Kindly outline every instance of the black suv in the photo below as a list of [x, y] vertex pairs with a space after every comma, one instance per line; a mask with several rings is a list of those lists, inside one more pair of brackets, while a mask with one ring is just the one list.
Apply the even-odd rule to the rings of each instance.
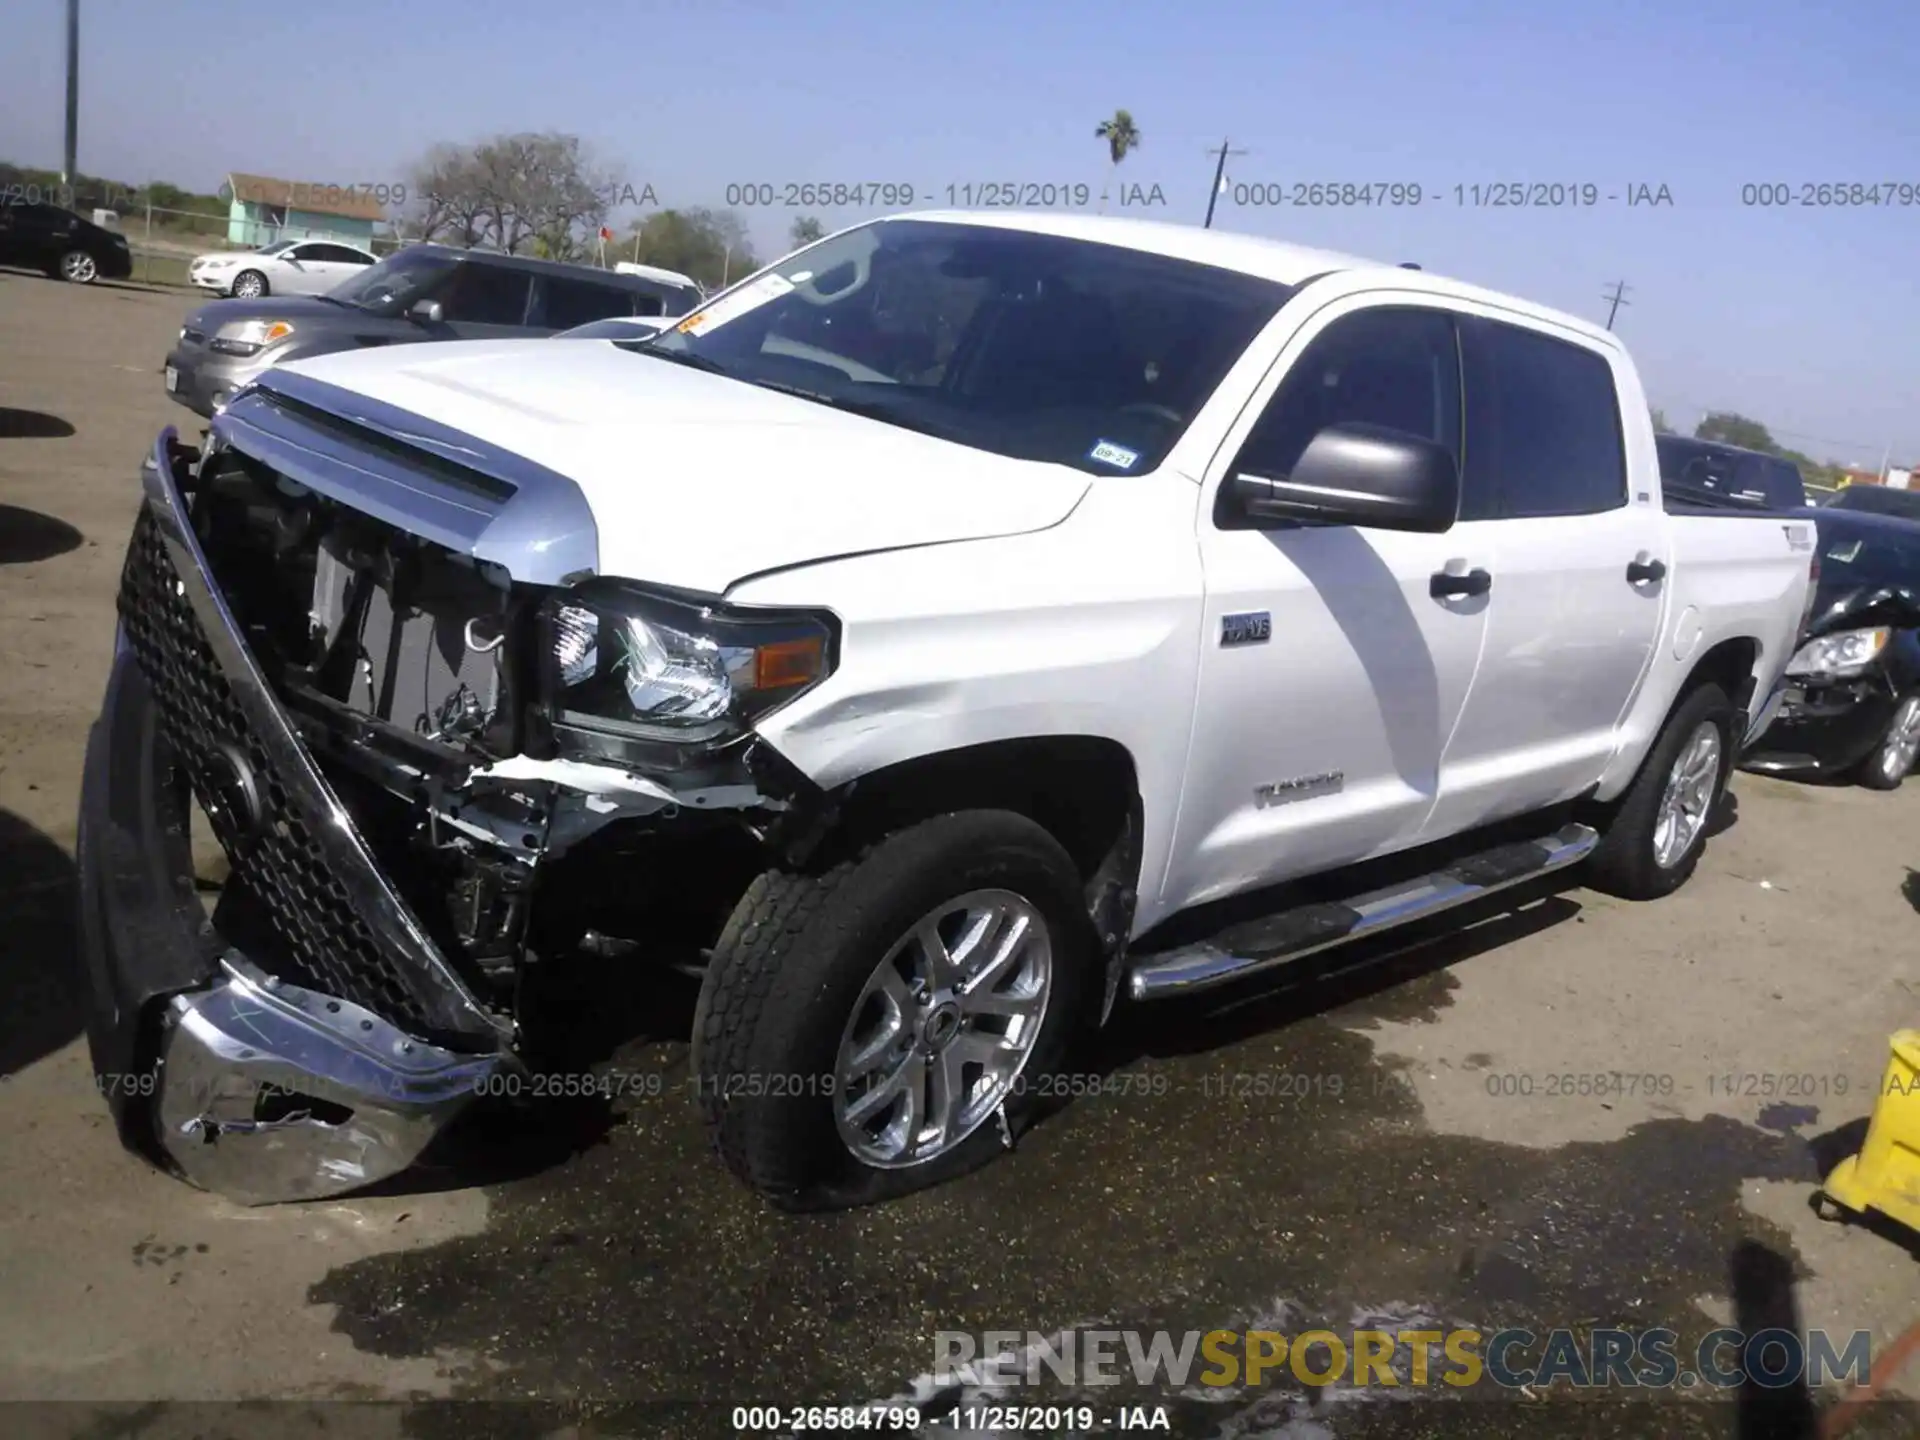
[[165, 389], [175, 401], [208, 418], [237, 389], [274, 364], [355, 348], [438, 340], [542, 337], [596, 320], [638, 316], [676, 316], [690, 313], [701, 301], [697, 291], [644, 276], [485, 251], [417, 243], [352, 276], [324, 296], [216, 300], [189, 313], [164, 367]]
[[61, 207], [39, 201], [16, 199], [0, 195], [0, 265], [30, 267], [73, 283], [92, 283], [96, 278], [123, 279], [132, 276], [132, 257], [125, 237]]
[[1803, 478], [1796, 464], [1780, 457], [1727, 444], [1662, 433], [1655, 438], [1664, 495], [1671, 504], [1776, 510], [1800, 510], [1810, 506]]

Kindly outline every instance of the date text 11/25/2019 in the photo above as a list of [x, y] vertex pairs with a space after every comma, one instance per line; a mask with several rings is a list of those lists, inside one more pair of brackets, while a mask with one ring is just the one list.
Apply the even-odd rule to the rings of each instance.
[[1670, 208], [1676, 203], [1669, 185], [1637, 181], [1632, 183], [1495, 181], [1435, 186], [1412, 182], [1286, 182], [1235, 181], [1222, 184], [1221, 199], [1238, 208], [1394, 208], [1424, 206], [1482, 209], [1588, 209], [1606, 205], [1623, 205], [1630, 208]]
[[730, 208], [875, 208], [902, 209], [937, 206], [959, 209], [1003, 208], [1074, 209], [1109, 203], [1121, 209], [1159, 208], [1169, 204], [1160, 184], [1128, 182], [1100, 188], [1084, 182], [987, 180], [959, 182], [929, 187], [906, 182], [785, 183], [741, 182], [725, 186], [723, 203]]

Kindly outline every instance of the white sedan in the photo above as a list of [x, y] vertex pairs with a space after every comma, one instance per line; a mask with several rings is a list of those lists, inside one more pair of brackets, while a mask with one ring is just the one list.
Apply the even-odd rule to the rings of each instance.
[[187, 277], [194, 287], [242, 298], [295, 294], [322, 295], [377, 262], [378, 256], [357, 247], [335, 241], [309, 240], [283, 240], [257, 250], [208, 253], [192, 260]]

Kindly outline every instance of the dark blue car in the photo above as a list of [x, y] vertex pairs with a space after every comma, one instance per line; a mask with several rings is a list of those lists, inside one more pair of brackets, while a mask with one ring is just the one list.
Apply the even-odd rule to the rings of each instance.
[[[1920, 521], [1864, 508], [1827, 506], [1812, 512], [1819, 536], [1819, 567], [1807, 634], [1788, 667], [1785, 697], [1773, 721], [1744, 760], [1745, 768], [1770, 773], [1848, 776], [1873, 789], [1892, 789], [1900, 785], [1920, 755], [1920, 631], [1874, 621], [1886, 617], [1885, 592], [1905, 590], [1920, 596]], [[1863, 608], [1876, 602], [1880, 617]]]

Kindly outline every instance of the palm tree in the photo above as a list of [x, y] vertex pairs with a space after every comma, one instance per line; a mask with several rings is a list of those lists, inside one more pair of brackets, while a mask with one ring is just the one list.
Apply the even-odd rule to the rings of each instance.
[[[1096, 129], [1095, 136], [1107, 142], [1111, 163], [1116, 167], [1135, 149], [1142, 143], [1142, 136], [1129, 110], [1118, 108], [1110, 119], [1102, 121]], [[1103, 191], [1102, 212], [1107, 197]]]

